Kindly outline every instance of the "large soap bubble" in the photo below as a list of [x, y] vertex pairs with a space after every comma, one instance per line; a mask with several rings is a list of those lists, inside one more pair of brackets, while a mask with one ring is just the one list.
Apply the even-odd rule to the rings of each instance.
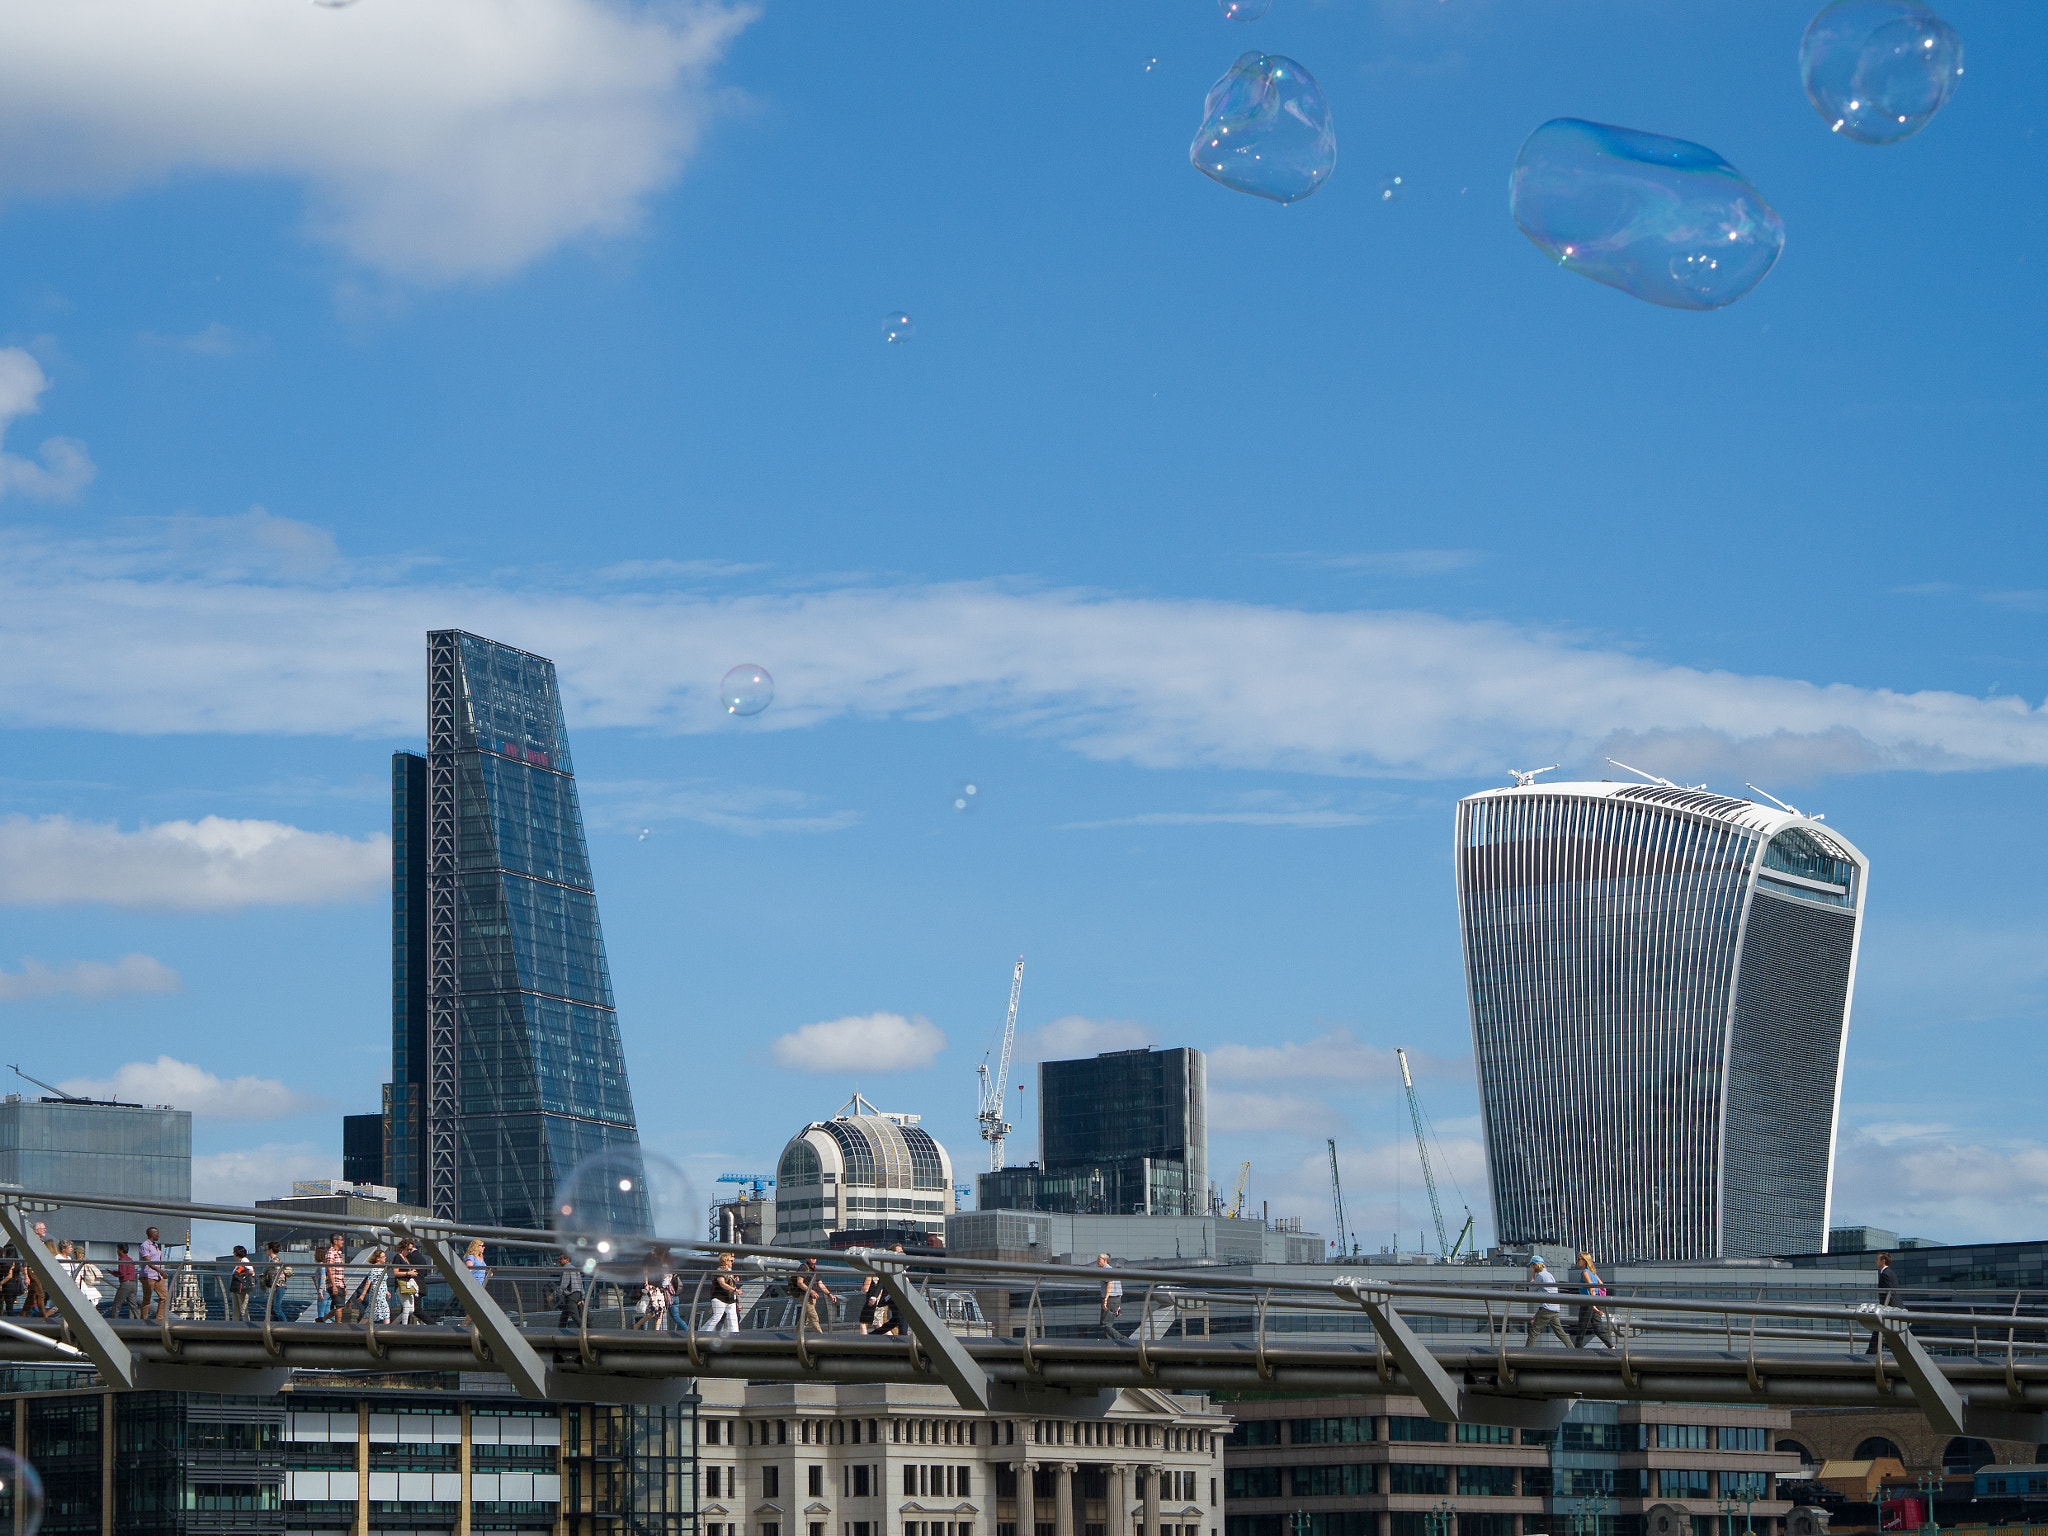
[[1800, 72], [1809, 99], [1832, 130], [1864, 143], [1885, 145], [1917, 132], [1950, 98], [1964, 70], [1961, 38], [1921, 0], [1834, 0], [1811, 20], [1801, 41]]
[[1309, 196], [1328, 178], [1334, 166], [1336, 146], [1328, 105], [1314, 78], [1295, 60], [1256, 52], [1244, 52], [1206, 95], [1204, 120], [1191, 145], [1190, 159], [1198, 170], [1229, 187], [1287, 204]]
[[1524, 142], [1511, 178], [1510, 211], [1527, 238], [1567, 268], [1657, 305], [1698, 310], [1720, 308], [1748, 294], [1771, 268], [1784, 246], [1784, 228], [1779, 215], [1738, 171], [1710, 149], [1678, 139], [1574, 119], [1556, 119], [1541, 126]]
[[1270, 7], [1272, 0], [1218, 0], [1219, 6], [1225, 18], [1229, 20], [1256, 20], [1263, 16]]
[[766, 670], [752, 664], [742, 664], [729, 670], [721, 680], [719, 695], [721, 703], [729, 714], [748, 717], [757, 715], [768, 707], [774, 696], [773, 679]]
[[45, 1510], [45, 1496], [42, 1481], [35, 1467], [9, 1450], [0, 1449], [0, 1532], [9, 1533], [19, 1532], [21, 1536], [35, 1536], [42, 1523]]
[[551, 1226], [562, 1250], [581, 1272], [622, 1284], [637, 1284], [650, 1273], [671, 1267], [665, 1248], [654, 1241], [657, 1236], [682, 1237], [695, 1231], [698, 1205], [685, 1174], [670, 1160], [635, 1143], [604, 1148], [584, 1158], [557, 1187]]

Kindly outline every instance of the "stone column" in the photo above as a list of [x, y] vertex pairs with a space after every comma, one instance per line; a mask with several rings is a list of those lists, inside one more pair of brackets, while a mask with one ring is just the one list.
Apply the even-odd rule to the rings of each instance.
[[[1014, 1461], [1009, 1464], [1017, 1479], [1016, 1526], [1019, 1536], [1035, 1536], [1035, 1493], [1034, 1480], [1037, 1463], [1027, 1459]], [[995, 1536], [997, 1501], [991, 1496], [987, 1536]]]
[[1163, 1468], [1156, 1464], [1142, 1469], [1145, 1478], [1144, 1525], [1142, 1536], [1160, 1536], [1161, 1484]]
[[1054, 1493], [1055, 1509], [1054, 1536], [1075, 1536], [1075, 1524], [1073, 1516], [1074, 1474], [1077, 1469], [1077, 1463], [1063, 1461], [1056, 1464]]
[[353, 1525], [354, 1536], [369, 1536], [370, 1471], [369, 1436], [369, 1404], [367, 1399], [359, 1399], [357, 1413], [357, 1502]]
[[1130, 1465], [1125, 1463], [1113, 1463], [1106, 1470], [1108, 1479], [1107, 1518], [1107, 1536], [1131, 1536], [1131, 1514]]

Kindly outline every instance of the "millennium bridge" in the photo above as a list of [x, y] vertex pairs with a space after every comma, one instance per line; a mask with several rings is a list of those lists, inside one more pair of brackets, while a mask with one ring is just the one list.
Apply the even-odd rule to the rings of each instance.
[[[395, 1213], [383, 1221], [317, 1216], [324, 1229], [383, 1244], [408, 1236], [450, 1294], [453, 1310], [437, 1324], [339, 1323], [272, 1316], [273, 1291], [250, 1322], [164, 1314], [158, 1321], [109, 1320], [33, 1230], [37, 1213], [65, 1208], [112, 1209], [142, 1218], [278, 1226], [308, 1219], [280, 1209], [114, 1199], [0, 1188], [0, 1239], [25, 1259], [58, 1316], [0, 1321], [0, 1363], [94, 1370], [109, 1387], [269, 1395], [297, 1371], [494, 1373], [527, 1398], [576, 1402], [676, 1402], [696, 1379], [943, 1384], [964, 1408], [1052, 1419], [1103, 1415], [1122, 1389], [1413, 1394], [1435, 1419], [1546, 1429], [1561, 1422], [1574, 1399], [1915, 1409], [1940, 1433], [2048, 1442], [2048, 1297], [1986, 1291], [1900, 1305], [1767, 1300], [1739, 1281], [1679, 1296], [1622, 1291], [1599, 1298], [1614, 1333], [1613, 1347], [1525, 1347], [1514, 1340], [1536, 1298], [1523, 1286], [1330, 1274], [1277, 1280], [1231, 1274], [1228, 1266], [1153, 1270], [968, 1259], [873, 1249], [829, 1250], [634, 1238], [638, 1252], [660, 1251], [683, 1285], [674, 1329], [635, 1327], [627, 1305], [605, 1306], [602, 1285], [568, 1327], [527, 1316], [523, 1297], [565, 1272], [552, 1264], [559, 1239], [530, 1229], [476, 1228]], [[903, 1331], [868, 1335], [767, 1298], [805, 1260], [850, 1276], [874, 1276], [886, 1292]], [[1129, 1337], [1052, 1337], [1045, 1324], [1045, 1298], [1088, 1293], [1113, 1277], [1140, 1303]], [[710, 1266], [726, 1252], [743, 1261], [751, 1328], [704, 1332]], [[975, 1288], [1026, 1292], [1023, 1324], [1005, 1339], [961, 1328]], [[456, 1250], [457, 1236], [536, 1254], [525, 1281], [478, 1283]]]

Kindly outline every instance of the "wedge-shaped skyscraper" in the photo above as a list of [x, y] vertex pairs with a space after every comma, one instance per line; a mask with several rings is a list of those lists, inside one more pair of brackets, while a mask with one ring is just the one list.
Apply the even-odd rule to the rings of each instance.
[[1840, 1080], [1868, 863], [1855, 847], [1813, 818], [1735, 798], [1653, 784], [1555, 783], [1496, 789], [1460, 801], [1455, 835], [1460, 922], [1497, 1229], [1503, 1243], [1590, 1246], [1603, 1260], [1744, 1257], [1821, 1250], [1827, 1229]]
[[638, 1143], [554, 666], [546, 659], [460, 631], [428, 635], [428, 752], [394, 757], [394, 1068], [386, 1105], [385, 1181], [438, 1216], [481, 1225], [546, 1226], [555, 1185], [585, 1156], [603, 1146]]

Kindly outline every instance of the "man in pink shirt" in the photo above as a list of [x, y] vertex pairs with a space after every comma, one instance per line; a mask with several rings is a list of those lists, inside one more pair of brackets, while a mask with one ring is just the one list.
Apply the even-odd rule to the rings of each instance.
[[323, 1267], [323, 1284], [328, 1300], [328, 1319], [339, 1324], [346, 1321], [345, 1239], [341, 1233], [332, 1234], [330, 1244], [319, 1260]]

